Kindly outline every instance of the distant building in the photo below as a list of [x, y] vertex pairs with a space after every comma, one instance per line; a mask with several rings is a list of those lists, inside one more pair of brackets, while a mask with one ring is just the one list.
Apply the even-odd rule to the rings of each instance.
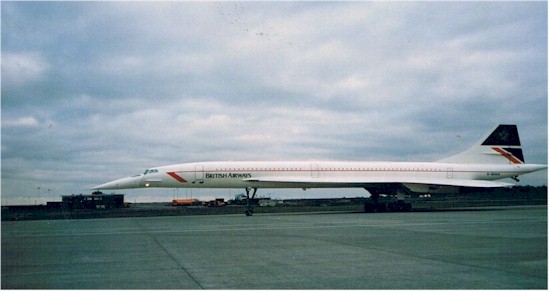
[[277, 205], [277, 201], [273, 200], [272, 200], [269, 198], [264, 198], [259, 200], [259, 205], [262, 207], [273, 207]]
[[81, 195], [62, 196], [62, 201], [61, 203], [64, 209], [72, 210], [77, 209], [107, 209], [124, 208], [124, 194], [104, 194], [100, 192], [96, 192], [90, 195]]

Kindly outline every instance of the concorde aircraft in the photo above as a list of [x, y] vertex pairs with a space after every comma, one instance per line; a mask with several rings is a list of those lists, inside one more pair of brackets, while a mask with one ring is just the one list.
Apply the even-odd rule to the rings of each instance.
[[303, 161], [205, 162], [187, 163], [156, 167], [148, 169], [142, 174], [117, 180], [93, 187], [94, 190], [142, 188], [242, 188], [246, 190], [247, 200], [246, 216], [253, 215], [249, 200], [254, 197], [258, 188], [363, 188], [371, 194], [371, 202], [365, 204], [365, 211], [379, 211], [388, 208], [410, 209], [411, 205], [399, 200], [401, 204], [388, 206], [377, 201], [382, 193], [403, 198], [408, 193], [436, 194], [458, 192], [464, 188], [488, 188], [513, 186], [513, 183], [495, 180], [510, 178], [518, 182], [519, 175], [545, 169], [546, 165], [525, 163], [518, 132], [516, 125], [498, 125], [495, 129], [466, 151], [435, 162], [373, 162], [351, 161]]

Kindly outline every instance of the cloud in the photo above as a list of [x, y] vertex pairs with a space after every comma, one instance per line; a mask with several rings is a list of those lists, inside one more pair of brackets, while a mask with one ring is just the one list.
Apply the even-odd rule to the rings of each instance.
[[20, 53], [12, 52], [2, 53], [2, 74], [3, 84], [10, 86], [21, 86], [28, 85], [29, 82], [40, 80], [49, 67], [49, 65], [46, 61], [40, 54], [35, 52], [27, 53], [24, 52]]
[[[547, 4], [543, 2], [421, 2], [417, 3], [355, 2], [169, 2], [165, 3], [81, 2], [5, 2], [2, 9], [2, 197], [36, 192], [37, 184], [63, 194], [80, 193], [90, 186], [159, 165], [191, 161], [232, 160], [326, 159], [333, 160], [437, 160], [467, 148], [490, 128], [499, 123], [518, 123], [527, 161], [535, 163], [547, 163]], [[528, 176], [525, 183], [546, 184], [546, 174]], [[159, 190], [158, 194], [171, 194], [172, 190]], [[136, 190], [135, 196], [148, 195]]]
[[3, 120], [2, 123], [2, 127], [6, 128], [17, 127], [35, 127], [39, 125], [39, 123], [37, 119], [33, 117], [23, 117], [13, 120]]

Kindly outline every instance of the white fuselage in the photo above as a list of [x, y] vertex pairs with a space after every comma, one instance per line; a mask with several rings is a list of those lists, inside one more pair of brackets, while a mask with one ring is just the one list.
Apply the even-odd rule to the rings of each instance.
[[525, 164], [518, 133], [516, 125], [500, 124], [466, 151], [436, 162], [387, 162], [333, 161], [302, 161], [202, 162], [171, 165], [148, 169], [141, 175], [120, 179], [97, 186], [92, 189], [117, 189], [159, 187], [176, 188], [248, 188], [336, 188], [361, 187], [374, 192], [378, 192], [405, 188], [413, 192], [446, 192], [448, 188], [475, 187], [503, 187], [512, 186], [512, 183], [495, 181], [504, 178], [514, 178], [517, 182], [517, 176], [546, 168], [546, 165]]
[[435, 184], [455, 186], [490, 187], [494, 185], [464, 185], [465, 181], [478, 181], [482, 183], [516, 176], [541, 169], [546, 166], [530, 164], [463, 164], [428, 162], [356, 162], [334, 161], [258, 161], [254, 162], [205, 162], [178, 164], [149, 169], [143, 174], [118, 180], [94, 188], [97, 189], [139, 188], [148, 187], [185, 188], [322, 188], [365, 187], [372, 184], [383, 183], [400, 183], [413, 185], [424, 184]]

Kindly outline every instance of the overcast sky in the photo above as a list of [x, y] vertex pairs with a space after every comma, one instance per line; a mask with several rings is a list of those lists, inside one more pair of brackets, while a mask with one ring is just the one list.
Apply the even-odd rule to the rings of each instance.
[[[223, 160], [349, 160], [434, 161], [464, 150], [499, 123], [518, 124], [526, 162], [547, 164], [547, 83], [547, 2], [206, 2], [133, 3], [128, 2], [1, 2], [2, 144], [2, 204], [58, 199], [60, 195], [87, 193], [89, 187], [119, 178], [140, 173], [146, 168], [184, 162]], [[186, 194], [185, 190], [157, 189], [125, 191], [128, 201], [165, 200]], [[275, 197], [314, 197], [327, 192], [264, 190]], [[523, 176], [521, 184], [547, 185], [547, 171]], [[192, 196], [230, 196], [242, 190], [195, 190]], [[344, 196], [364, 195], [364, 190], [332, 190], [331, 195]]]

